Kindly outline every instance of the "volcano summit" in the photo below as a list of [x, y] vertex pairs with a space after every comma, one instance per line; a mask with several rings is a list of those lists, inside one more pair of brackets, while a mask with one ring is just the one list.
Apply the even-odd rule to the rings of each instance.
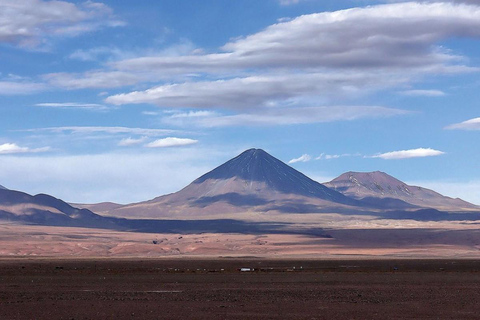
[[156, 198], [152, 200], [122, 207], [111, 211], [112, 215], [126, 217], [146, 217], [151, 218], [184, 214], [192, 215], [217, 214], [235, 212], [256, 211], [305, 212], [319, 208], [332, 207], [357, 206], [362, 205], [359, 201], [346, 196], [313, 180], [264, 151], [260, 149], [249, 149], [211, 171], [200, 177], [178, 192]]
[[[415, 216], [415, 210], [432, 209], [453, 212], [479, 212], [479, 207], [459, 199], [452, 199], [425, 188], [408, 185], [384, 172], [347, 172], [328, 183], [322, 184], [313, 180], [261, 149], [249, 149], [200, 177], [178, 192], [158, 197], [148, 201], [122, 206], [114, 206], [109, 210], [96, 210], [96, 205], [84, 206], [94, 211], [116, 217], [160, 219], [170, 218], [181, 219], [203, 219], [224, 217], [228, 214], [234, 214], [234, 219], [242, 219], [242, 213], [253, 214], [258, 217], [258, 213], [288, 213], [292, 214], [305, 213], [329, 213], [355, 215], [391, 216], [391, 210], [400, 210], [402, 215]], [[430, 215], [439, 215], [433, 210]]]

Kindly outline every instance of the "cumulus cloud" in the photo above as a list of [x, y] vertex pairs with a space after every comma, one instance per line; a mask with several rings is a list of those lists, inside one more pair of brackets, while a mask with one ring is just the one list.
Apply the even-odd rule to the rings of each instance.
[[35, 148], [33, 149], [26, 147], [21, 147], [16, 144], [12, 143], [5, 143], [0, 145], [0, 154], [7, 154], [28, 153], [33, 153], [46, 152], [50, 150], [50, 147]]
[[440, 90], [405, 90], [407, 91], [402, 91], [401, 94], [409, 96], [416, 96], [435, 97], [439, 97], [447, 95], [444, 92]]
[[401, 159], [412, 158], [423, 157], [438, 156], [444, 154], [444, 152], [437, 150], [429, 148], [419, 148], [415, 149], [405, 150], [389, 152], [371, 156], [371, 158], [379, 158], [387, 160]]
[[463, 130], [480, 130], [480, 117], [478, 118], [474, 118], [463, 122], [450, 125], [445, 128], [445, 129], [456, 130], [454, 129]]
[[303, 155], [297, 158], [292, 159], [287, 163], [291, 164], [299, 162], [307, 162], [311, 160], [312, 158], [311, 156], [307, 154], [303, 154]]
[[198, 140], [195, 140], [186, 138], [166, 137], [168, 138], [159, 139], [145, 145], [146, 147], [151, 148], [161, 148], [170, 147], [185, 146], [194, 144], [198, 143]]
[[80, 109], [99, 110], [105, 110], [110, 109], [106, 106], [101, 104], [79, 103], [73, 102], [67, 102], [65, 103], [41, 103], [35, 104], [35, 106], [42, 107], [56, 108], [75, 109]]
[[192, 112], [175, 114], [163, 118], [162, 121], [168, 124], [180, 126], [219, 127], [244, 126], [262, 126], [285, 125], [293, 125], [315, 123], [321, 123], [337, 121], [347, 121], [365, 118], [383, 118], [408, 114], [408, 111], [397, 109], [375, 106], [330, 106], [328, 107], [307, 107], [267, 108], [263, 110], [254, 110], [250, 113], [242, 113], [230, 115], [225, 115], [214, 112], [202, 112], [198, 113]]
[[25, 47], [37, 47], [49, 37], [68, 36], [74, 36], [106, 26], [112, 27], [117, 26], [124, 25], [124, 23], [115, 18], [111, 9], [104, 4], [91, 1], [84, 2], [77, 5], [69, 2], [63, 1], [24, 0], [20, 1], [14, 0], [0, 0], [0, 42], [13, 44]]

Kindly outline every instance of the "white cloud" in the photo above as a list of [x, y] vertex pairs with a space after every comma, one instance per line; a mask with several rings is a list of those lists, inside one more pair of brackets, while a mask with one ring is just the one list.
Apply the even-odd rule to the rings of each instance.
[[444, 154], [444, 152], [437, 150], [436, 150], [429, 148], [419, 148], [415, 149], [405, 150], [389, 152], [371, 156], [371, 158], [381, 158], [386, 160], [401, 159], [412, 158], [423, 157], [438, 156]]
[[[218, 113], [211, 111], [205, 110], [195, 111], [183, 112], [179, 112], [175, 110], [173, 110], [172, 114], [170, 117], [171, 119], [186, 118], [201, 118], [215, 116], [219, 115]], [[164, 112], [167, 113], [169, 112]]]
[[112, 71], [97, 71], [91, 71], [84, 74], [66, 73], [54, 73], [43, 75], [43, 79], [52, 85], [59, 87], [70, 89], [101, 88], [110, 88], [121, 87], [135, 84], [144, 80], [144, 77], [140, 76], [141, 75], [126, 72]]
[[33, 153], [46, 152], [50, 150], [50, 147], [35, 148], [33, 149], [26, 147], [21, 147], [16, 144], [12, 143], [5, 143], [0, 145], [0, 154], [7, 154], [28, 153]]
[[65, 132], [75, 134], [89, 134], [103, 132], [101, 133], [116, 134], [131, 134], [151, 136], [158, 136], [170, 134], [178, 131], [175, 130], [163, 129], [132, 128], [126, 127], [102, 127], [88, 126], [84, 127], [78, 126], [71, 126], [67, 127], [57, 127], [41, 128], [22, 130], [20, 131], [33, 132], [39, 132], [43, 131], [56, 133]]
[[445, 92], [444, 92], [440, 90], [408, 90], [400, 92], [404, 95], [411, 96], [417, 96], [436, 97], [446, 96]]
[[18, 95], [31, 94], [39, 92], [46, 90], [46, 85], [42, 83], [22, 81], [21, 82], [17, 81], [0, 81], [0, 95]]
[[364, 68], [368, 69], [377, 68], [421, 68], [446, 65], [458, 61], [457, 57], [435, 45], [439, 42], [452, 37], [480, 37], [480, 7], [447, 3], [422, 3], [410, 2], [381, 5], [330, 12], [303, 15], [290, 21], [274, 24], [255, 34], [229, 42], [222, 47], [223, 52], [203, 55], [195, 55], [175, 57], [142, 57], [118, 62], [114, 66], [120, 70], [138, 71], [155, 69], [164, 72], [180, 73], [198, 71], [210, 73], [230, 69], [267, 68], [293, 68], [297, 69], [318, 68]]
[[39, 103], [34, 105], [40, 107], [60, 108], [71, 109], [71, 108], [78, 109], [82, 109], [101, 110], [105, 110], [109, 109], [107, 106], [100, 104], [78, 103], [74, 102], [69, 102], [65, 103]]
[[325, 158], [326, 160], [337, 159], [341, 157], [341, 155], [325, 155]]
[[25, 153], [29, 151], [29, 149], [25, 147], [19, 147], [18, 145], [10, 143], [6, 143], [1, 145], [0, 146], [0, 154], [20, 153]]
[[474, 118], [463, 122], [450, 125], [445, 128], [445, 129], [449, 129], [454, 130], [454, 129], [465, 130], [480, 130], [480, 117], [478, 118]]
[[199, 113], [192, 114], [188, 113], [175, 114], [163, 118], [162, 121], [168, 124], [187, 127], [191, 126], [208, 127], [251, 126], [292, 125], [314, 123], [321, 123], [337, 121], [346, 121], [364, 118], [381, 118], [408, 114], [408, 111], [390, 108], [374, 106], [333, 106], [329, 107], [325, 107], [269, 108], [261, 110], [254, 110], [250, 113], [242, 113], [230, 115], [223, 115], [215, 112]]
[[12, 44], [30, 48], [37, 47], [41, 44], [47, 42], [47, 38], [51, 37], [66, 36], [74, 36], [106, 26], [113, 27], [123, 25], [124, 23], [116, 19], [109, 7], [101, 3], [87, 1], [77, 5], [65, 1], [19, 0], [0, 0], [0, 42]]
[[223, 49], [237, 54], [250, 62], [284, 65], [328, 67], [361, 67], [365, 68], [378, 67], [416, 67], [437, 64], [443, 64], [455, 58], [439, 50], [433, 45], [440, 40], [455, 36], [480, 37], [480, 7], [442, 3], [411, 3], [390, 4], [307, 15], [301, 16], [289, 22], [273, 25], [261, 32], [227, 44]]
[[[447, 3], [422, 3], [410, 2], [381, 5], [305, 15], [272, 25], [257, 33], [228, 42], [216, 52], [206, 54], [187, 41], [171, 47], [170, 52], [136, 52], [144, 56], [107, 63], [104, 70], [93, 70], [83, 73], [55, 73], [44, 75], [43, 79], [51, 85], [69, 89], [96, 88], [115, 88], [149, 82], [161, 83], [148, 89], [110, 95], [104, 102], [116, 105], [145, 103], [170, 108], [227, 109], [228, 114], [189, 111], [163, 118], [164, 123], [208, 127], [239, 125], [264, 125], [312, 123], [377, 117], [372, 107], [345, 108], [340, 106], [320, 108], [319, 105], [350, 104], [352, 100], [379, 91], [412, 84], [426, 75], [479, 71], [463, 64], [467, 61], [440, 45], [443, 41], [455, 37], [480, 38], [480, 7]], [[73, 53], [72, 58], [90, 60], [105, 56], [120, 58], [128, 54], [117, 48], [99, 47]], [[437, 90], [407, 90], [402, 93], [408, 95], [441, 96], [444, 92]], [[378, 116], [390, 116], [408, 113], [402, 110], [377, 107]]]
[[166, 137], [168, 138], [159, 139], [145, 145], [146, 147], [151, 148], [161, 148], [170, 147], [185, 146], [194, 144], [198, 143], [198, 140], [195, 140], [186, 138]]
[[142, 111], [143, 116], [144, 115], [151, 116], [157, 116], [161, 114], [160, 112], [150, 111]]
[[129, 137], [129, 138], [122, 139], [118, 144], [118, 146], [132, 146], [142, 144], [148, 138], [146, 137], [137, 138], [137, 139]]
[[70, 59], [85, 61], [92, 61], [105, 60], [111, 62], [118, 60], [132, 59], [141, 56], [159, 56], [168, 57], [193, 54], [197, 49], [193, 43], [187, 39], [180, 39], [180, 41], [161, 50], [154, 48], [141, 48], [143, 49], [133, 48], [124, 49], [114, 46], [102, 46], [85, 49], [80, 49], [75, 51], [69, 55]]
[[[143, 91], [129, 92], [108, 97], [106, 101], [116, 104], [152, 103], [162, 107], [229, 108], [256, 108], [272, 101], [280, 101], [292, 98], [324, 100], [354, 98], [358, 95], [411, 83], [426, 75], [476, 71], [480, 69], [463, 65], [465, 60], [439, 45], [443, 41], [453, 37], [480, 38], [480, 7], [462, 4], [409, 2], [382, 5], [305, 15], [272, 25], [257, 33], [227, 43], [217, 52], [205, 54], [198, 50], [178, 51], [174, 54], [156, 53], [110, 63], [106, 70], [94, 70], [79, 74], [58, 73], [46, 75], [45, 79], [54, 85], [71, 89], [92, 88], [111, 88], [132, 85], [144, 82], [161, 82], [162, 84]], [[193, 82], [184, 79], [195, 79], [198, 73], [214, 80]], [[438, 95], [438, 92], [430, 91], [422, 94]]]
[[307, 162], [311, 160], [312, 159], [310, 155], [306, 154], [304, 154], [298, 158], [291, 159], [288, 163], [291, 164], [299, 162]]
[[328, 160], [337, 159], [345, 157], [360, 157], [363, 155], [359, 153], [351, 154], [352, 153], [337, 154], [328, 154], [322, 153], [317, 157], [316, 156], [315, 160]]
[[[451, 3], [459, 3], [479, 5], [480, 4], [480, 0], [426, 0], [421, 2], [441, 2], [446, 3], [444, 2]], [[407, 2], [411, 2], [411, 0], [379, 0], [375, 2], [384, 3], [394, 3]], [[361, 0], [356, 0], [359, 1], [363, 1]], [[365, 0], [366, 3], [367, 0]]]
[[254, 76], [224, 80], [210, 81], [190, 82], [179, 84], [171, 84], [158, 86], [144, 91], [135, 91], [130, 93], [113, 95], [106, 98], [105, 102], [115, 105], [146, 103], [154, 104], [163, 107], [247, 109], [254, 109], [259, 107], [264, 107], [297, 99], [312, 100], [324, 99], [328, 97], [335, 97], [339, 99], [346, 95], [363, 95], [374, 88], [379, 89], [398, 84], [406, 80], [402, 77], [392, 78], [381, 83], [378, 82], [378, 75], [373, 72], [364, 72], [352, 73], [338, 72], [334, 74], [315, 73], [304, 74]]

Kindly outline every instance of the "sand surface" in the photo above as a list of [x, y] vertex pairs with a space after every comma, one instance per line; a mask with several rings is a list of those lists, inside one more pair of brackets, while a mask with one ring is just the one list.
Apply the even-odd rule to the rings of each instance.
[[457, 229], [416, 228], [398, 229], [392, 228], [378, 229], [326, 229], [322, 235], [297, 234], [277, 234], [197, 233], [191, 234], [169, 233], [147, 233], [125, 232], [97, 229], [58, 227], [30, 226], [13, 224], [0, 224], [0, 257], [176, 257], [199, 257], [206, 256], [213, 257], [236, 256], [279, 257], [340, 257], [345, 256], [400, 257], [432, 257], [473, 258], [480, 257], [480, 231], [476, 229]]

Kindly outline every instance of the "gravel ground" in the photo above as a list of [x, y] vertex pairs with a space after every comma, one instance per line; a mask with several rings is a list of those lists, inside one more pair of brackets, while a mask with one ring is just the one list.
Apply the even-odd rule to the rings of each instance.
[[[478, 319], [480, 314], [480, 260], [470, 260], [267, 260], [243, 258], [213, 260], [40, 260], [0, 260], [0, 319], [248, 319]], [[242, 272], [239, 268], [249, 268], [254, 270]]]

